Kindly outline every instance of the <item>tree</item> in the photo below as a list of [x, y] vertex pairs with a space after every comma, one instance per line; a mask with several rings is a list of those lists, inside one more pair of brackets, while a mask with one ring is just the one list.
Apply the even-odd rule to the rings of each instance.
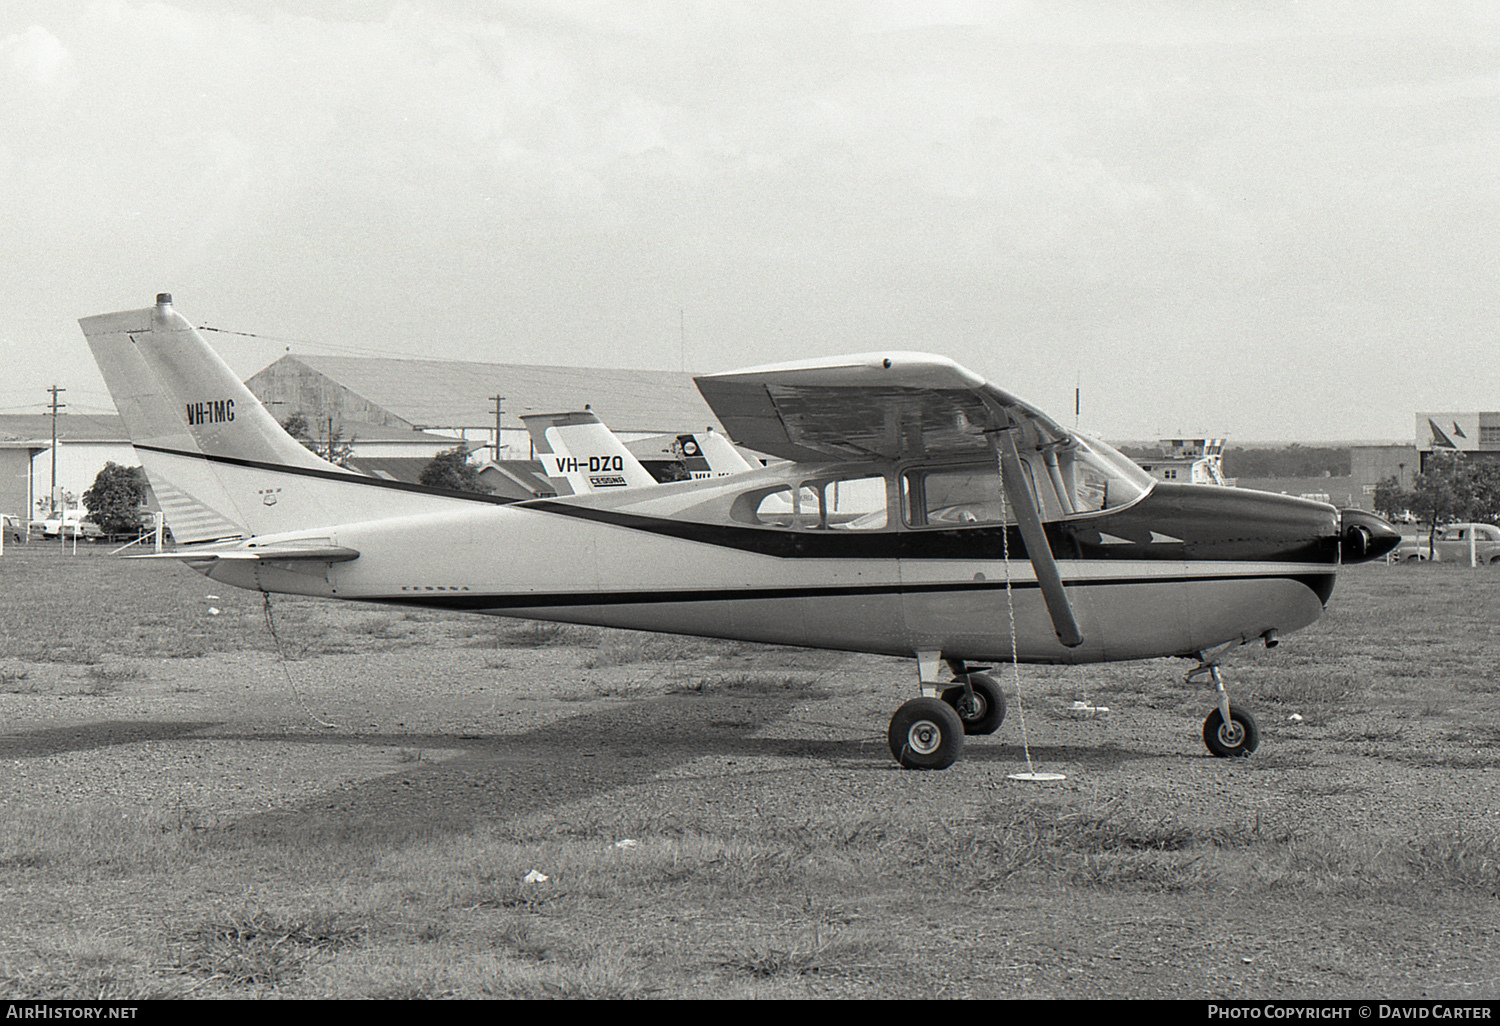
[[1404, 510], [1416, 515], [1428, 528], [1430, 542], [1438, 526], [1455, 521], [1494, 523], [1500, 516], [1500, 465], [1489, 459], [1466, 458], [1457, 452], [1434, 451], [1408, 491], [1400, 490], [1393, 478], [1377, 485], [1375, 500], [1377, 510], [1391, 515]]
[[108, 461], [96, 477], [92, 487], [83, 494], [83, 502], [90, 512], [87, 519], [96, 524], [105, 535], [130, 534], [139, 530], [141, 521], [141, 508], [145, 500], [147, 484], [142, 467], [123, 467]]
[[468, 462], [468, 451], [462, 444], [454, 448], [438, 452], [422, 470], [419, 479], [422, 485], [483, 494], [491, 493], [492, 489], [480, 480], [477, 469]]
[[346, 466], [353, 455], [353, 436], [345, 440], [340, 429], [335, 429], [331, 417], [327, 422], [329, 430], [327, 437], [314, 438], [305, 415], [299, 412], [291, 415], [281, 422], [283, 429], [301, 444], [324, 460], [340, 466]]
[[1373, 500], [1374, 510], [1393, 522], [1412, 511], [1410, 493], [1401, 487], [1397, 478], [1393, 475], [1376, 484]]

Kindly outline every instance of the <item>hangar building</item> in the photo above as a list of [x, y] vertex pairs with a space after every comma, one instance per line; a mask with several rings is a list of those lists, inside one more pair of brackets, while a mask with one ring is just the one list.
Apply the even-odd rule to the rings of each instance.
[[[519, 499], [549, 493], [547, 482], [523, 464], [533, 455], [521, 415], [591, 408], [626, 441], [709, 427], [723, 431], [688, 374], [673, 372], [288, 354], [248, 379], [246, 384], [280, 421], [302, 413], [314, 438], [322, 441], [331, 429], [353, 447], [352, 467], [380, 476], [411, 480], [434, 454], [462, 440], [480, 456], [499, 456], [481, 471], [496, 493]], [[47, 505], [51, 482], [51, 418], [47, 415], [0, 416], [0, 512], [31, 518]], [[57, 477], [59, 491], [76, 498], [87, 490], [107, 461], [131, 467], [139, 463], [119, 417], [65, 413], [58, 418]]]
[[418, 430], [465, 440], [471, 448], [488, 448], [490, 458], [503, 461], [531, 459], [530, 438], [520, 420], [522, 415], [580, 410], [588, 406], [625, 441], [670, 432], [722, 429], [688, 373], [658, 371], [580, 368], [510, 364], [287, 354], [246, 381], [248, 388], [282, 420], [297, 412], [323, 432], [330, 420], [340, 435], [358, 434], [366, 423], [397, 430]]

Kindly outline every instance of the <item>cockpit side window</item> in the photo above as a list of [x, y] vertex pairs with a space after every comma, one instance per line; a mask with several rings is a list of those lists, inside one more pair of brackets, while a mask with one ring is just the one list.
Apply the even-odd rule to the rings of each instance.
[[[1030, 494], [1036, 498], [1043, 521], [1098, 512], [1132, 503], [1150, 489], [1153, 480], [1125, 457], [1102, 443], [1077, 438], [1067, 448], [1027, 452], [1018, 461]], [[902, 476], [902, 505], [907, 524], [913, 527], [941, 527], [1015, 523], [997, 465], [987, 462], [972, 465], [910, 468]]]
[[[903, 474], [903, 505], [907, 523], [915, 527], [958, 527], [970, 525], [1015, 523], [1007, 504], [997, 466], [992, 463], [957, 467], [915, 468]], [[1022, 463], [1029, 485], [1033, 485], [1030, 466]]]

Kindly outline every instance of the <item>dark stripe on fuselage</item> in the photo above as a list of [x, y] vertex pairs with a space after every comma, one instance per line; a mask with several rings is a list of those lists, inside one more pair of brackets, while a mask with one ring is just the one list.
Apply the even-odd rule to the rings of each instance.
[[[479, 610], [744, 601], [798, 598], [858, 597], [884, 595], [967, 594], [972, 592], [1038, 589], [1037, 581], [1002, 581], [846, 586], [795, 586], [771, 588], [695, 589], [638, 591], [486, 594], [441, 592], [370, 596], [348, 596], [363, 601], [471, 611]], [[1325, 604], [1333, 589], [1334, 573], [1266, 573], [1251, 574], [1149, 575], [1121, 578], [1109, 577], [1068, 580], [1069, 588], [1237, 581], [1292, 580], [1305, 586]]]
[[[1122, 510], [1043, 524], [1048, 543], [1057, 559], [1283, 562], [1338, 564], [1338, 513], [1323, 504], [1250, 490], [1158, 483], [1144, 498]], [[510, 505], [659, 535], [782, 558], [982, 560], [1027, 559], [1027, 551], [1018, 527], [980, 526], [867, 531], [805, 530], [692, 522], [541, 499], [523, 501], [347, 473], [137, 444], [138, 449], [191, 459], [371, 487], [456, 498], [487, 505]]]
[[[1321, 504], [1248, 490], [1158, 484], [1145, 498], [1121, 511], [1043, 525], [1054, 558], [1103, 560], [1283, 562], [1336, 565], [1339, 559], [1337, 513]], [[706, 544], [783, 558], [967, 560], [1027, 559], [1027, 550], [1018, 528], [995, 525], [891, 531], [802, 530], [691, 522], [540, 499], [520, 504], [525, 508]]]

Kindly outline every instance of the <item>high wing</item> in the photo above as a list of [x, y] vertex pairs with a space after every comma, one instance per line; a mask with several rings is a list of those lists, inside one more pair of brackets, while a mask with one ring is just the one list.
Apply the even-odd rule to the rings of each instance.
[[1019, 451], [1039, 451], [1055, 468], [1057, 451], [1073, 443], [1069, 433], [1049, 417], [950, 360], [924, 353], [891, 352], [769, 365], [695, 379], [702, 394], [737, 445], [798, 462], [853, 460], [988, 456], [993, 459], [1026, 546], [1058, 638], [1067, 647], [1077, 647], [1083, 640], [1040, 520], [1039, 507], [1021, 469]]
[[1020, 450], [1067, 445], [1069, 432], [1046, 415], [952, 361], [926, 353], [890, 352], [777, 364], [695, 378], [701, 393], [736, 444], [748, 449], [799, 462], [947, 456], [981, 455], [994, 449], [996, 433], [1010, 427]]

